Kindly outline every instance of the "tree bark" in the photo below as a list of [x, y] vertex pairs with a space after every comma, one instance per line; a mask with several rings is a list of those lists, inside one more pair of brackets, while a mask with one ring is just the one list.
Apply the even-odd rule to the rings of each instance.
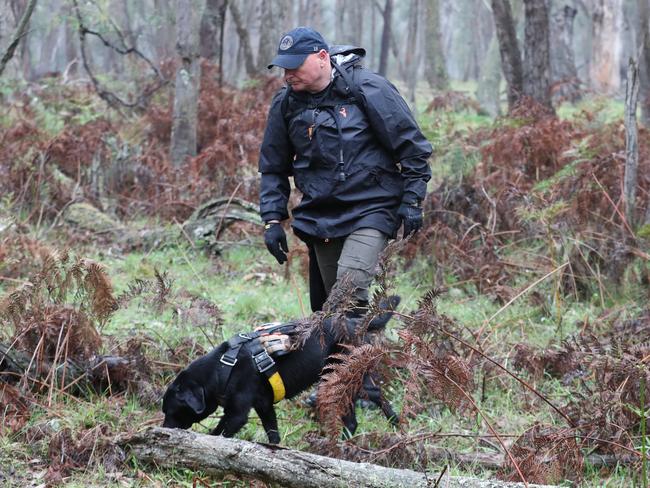
[[259, 38], [257, 53], [257, 73], [263, 73], [267, 68], [268, 64], [273, 58], [276, 51], [279, 39], [279, 35], [275, 31], [276, 19], [275, 19], [271, 0], [263, 0], [260, 2], [261, 8]]
[[592, 15], [592, 48], [590, 68], [590, 78], [593, 88], [598, 91], [607, 94], [615, 92], [620, 88], [620, 74], [619, 69], [622, 46], [621, 36], [622, 24], [622, 0], [594, 0], [594, 7]]
[[388, 59], [390, 52], [390, 47], [392, 34], [391, 29], [393, 5], [393, 0], [386, 0], [384, 9], [382, 13], [383, 19], [383, 27], [381, 41], [380, 55], [378, 73], [383, 76], [386, 76], [388, 67]]
[[170, 157], [174, 167], [179, 168], [183, 165], [187, 158], [195, 156], [197, 148], [197, 122], [198, 100], [200, 85], [200, 63], [198, 47], [199, 16], [191, 0], [176, 0], [176, 18], [178, 65], [176, 76], [170, 149]]
[[445, 90], [448, 86], [448, 80], [445, 60], [442, 47], [439, 16], [440, 9], [439, 0], [427, 0], [426, 9], [426, 41], [425, 45], [426, 49], [426, 74], [427, 80], [431, 88], [437, 90]]
[[407, 70], [407, 77], [406, 81], [408, 93], [408, 97], [411, 103], [411, 109], [416, 110], [415, 99], [415, 94], [417, 83], [419, 63], [421, 56], [419, 56], [419, 20], [420, 0], [411, 0], [410, 4], [407, 31], [408, 32], [405, 47], [404, 59]]
[[494, 18], [501, 59], [502, 70], [507, 83], [508, 101], [508, 107], [510, 112], [516, 105], [523, 92], [523, 70], [522, 59], [516, 35], [516, 29], [509, 0], [492, 0], [491, 4]]
[[645, 127], [650, 128], [650, 24], [650, 9], [649, 0], [638, 0], [639, 26], [637, 40], [637, 45], [642, 47], [641, 55], [638, 61], [639, 65], [640, 90], [642, 94], [641, 101], [641, 122]]
[[25, 35], [26, 37], [30, 19], [35, 8], [37, 0], [30, 0], [25, 9], [22, 15], [15, 33], [12, 40], [8, 45], [3, 55], [0, 59], [0, 77], [2, 74], [7, 64], [13, 56], [17, 47]]
[[334, 44], [344, 44], [344, 37], [347, 33], [345, 21], [346, 7], [345, 9], [346, 4], [345, 0], [336, 0], [335, 4], [334, 21]]
[[477, 98], [482, 108], [493, 117], [499, 116], [501, 112], [500, 99], [501, 67], [500, 62], [498, 42], [495, 34], [490, 42], [486, 56], [481, 68], [477, 93]]
[[550, 86], [550, 53], [549, 30], [549, 18], [546, 0], [524, 0], [525, 16], [525, 35], [523, 67], [523, 93], [548, 108], [552, 109]]
[[[141, 461], [154, 463], [158, 466], [195, 469], [219, 476], [231, 473], [281, 485], [290, 488], [339, 488], [351, 486], [362, 488], [415, 488], [433, 486], [440, 473], [420, 473], [415, 471], [389, 468], [367, 463], [355, 463], [280, 447], [174, 429], [154, 427], [145, 431], [117, 439], [118, 443], [128, 447], [133, 455]], [[445, 487], [456, 488], [471, 486], [476, 488], [523, 487], [522, 483], [510, 483], [451, 476], [445, 476], [443, 481]], [[528, 484], [530, 488], [541, 486]]]
[[551, 77], [554, 87], [553, 98], [561, 101], [566, 100], [574, 103], [580, 100], [580, 81], [578, 77], [573, 46], [574, 20], [578, 10], [566, 4], [562, 9], [558, 9], [552, 16], [550, 41], [551, 47]]
[[200, 56], [213, 62], [219, 62], [221, 50], [221, 32], [225, 18], [227, 8], [228, 0], [207, 0], [206, 5], [201, 20], [199, 33], [200, 41]]
[[637, 181], [638, 157], [638, 146], [636, 113], [639, 87], [638, 70], [636, 62], [631, 58], [628, 63], [625, 108], [626, 159], [625, 165], [624, 184], [624, 195], [626, 220], [632, 228], [635, 224], [635, 205]]
[[257, 76], [257, 66], [256, 66], [252, 50], [248, 30], [236, 1], [229, 2], [229, 6], [244, 55], [246, 73], [249, 78], [253, 78]]

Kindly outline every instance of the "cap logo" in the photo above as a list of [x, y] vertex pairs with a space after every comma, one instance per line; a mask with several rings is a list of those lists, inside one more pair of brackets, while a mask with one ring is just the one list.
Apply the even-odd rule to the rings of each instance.
[[289, 35], [287, 35], [282, 38], [279, 47], [280, 50], [285, 50], [289, 49], [293, 44], [294, 42], [293, 38]]

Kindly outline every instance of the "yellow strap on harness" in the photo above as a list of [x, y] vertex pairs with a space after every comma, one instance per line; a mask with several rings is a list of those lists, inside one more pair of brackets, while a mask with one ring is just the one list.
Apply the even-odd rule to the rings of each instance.
[[274, 396], [273, 402], [276, 403], [283, 399], [286, 393], [284, 384], [282, 378], [277, 371], [267, 379], [272, 387]]

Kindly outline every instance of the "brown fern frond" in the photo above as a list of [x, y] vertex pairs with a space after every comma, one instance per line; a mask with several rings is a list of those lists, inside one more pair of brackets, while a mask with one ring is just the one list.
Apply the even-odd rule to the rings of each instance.
[[307, 340], [314, 334], [318, 334], [321, 339], [321, 344], [324, 344], [324, 336], [325, 332], [324, 327], [326, 316], [324, 312], [314, 312], [308, 317], [294, 321], [296, 325], [295, 334], [292, 338], [291, 350], [298, 350], [303, 348]]
[[162, 273], [155, 267], [154, 272], [156, 281], [155, 282], [156, 295], [154, 300], [154, 304], [156, 308], [160, 311], [167, 302], [172, 289], [173, 280], [168, 277], [168, 273], [166, 271]]
[[349, 275], [344, 275], [343, 277], [337, 280], [323, 306], [323, 311], [328, 315], [341, 314], [352, 309], [356, 304], [353, 284]]
[[[580, 482], [582, 478], [584, 459], [578, 443], [568, 430], [555, 427], [536, 424], [516, 440], [510, 451], [520, 470], [528, 482], [534, 483], [555, 485], [565, 480]], [[498, 476], [507, 481], [520, 481], [520, 476], [516, 471], [510, 459], [506, 457], [504, 467], [499, 471]]]
[[152, 290], [152, 284], [150, 281], [141, 279], [136, 277], [135, 279], [127, 284], [126, 290], [116, 297], [116, 301], [119, 307], [126, 307], [132, 300], [145, 294]]
[[35, 292], [33, 283], [25, 283], [9, 293], [3, 300], [0, 309], [0, 316], [4, 316], [13, 322], [15, 329], [19, 327], [22, 319], [26, 312], [29, 303]]
[[364, 375], [375, 368], [386, 352], [371, 344], [364, 344], [356, 347], [346, 346], [347, 351], [333, 356], [334, 363], [328, 366], [318, 386], [317, 399], [317, 409], [319, 418], [329, 436], [333, 439], [337, 438], [341, 425], [341, 417], [349, 412], [355, 398], [362, 386]]
[[101, 323], [105, 322], [113, 312], [117, 310], [118, 305], [113, 295], [113, 290], [111, 282], [102, 265], [89, 259], [84, 259], [83, 264], [85, 275], [83, 281], [83, 289], [90, 298], [90, 309]]

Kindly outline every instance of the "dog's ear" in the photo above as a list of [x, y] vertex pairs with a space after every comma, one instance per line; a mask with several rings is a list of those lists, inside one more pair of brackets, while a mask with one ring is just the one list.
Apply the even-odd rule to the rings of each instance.
[[204, 391], [203, 387], [195, 384], [182, 389], [178, 396], [179, 400], [185, 403], [193, 410], [196, 415], [201, 415], [205, 411], [206, 407]]

